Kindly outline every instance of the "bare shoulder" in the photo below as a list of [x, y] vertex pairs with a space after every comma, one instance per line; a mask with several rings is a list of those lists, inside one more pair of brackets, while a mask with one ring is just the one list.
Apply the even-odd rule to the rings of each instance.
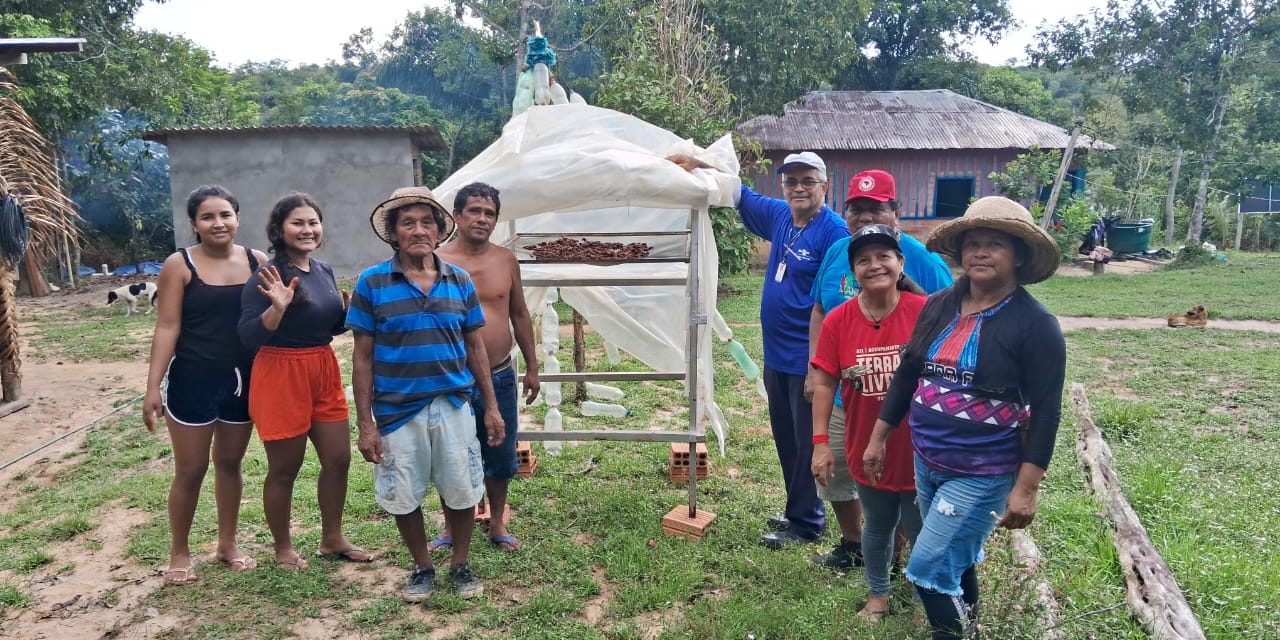
[[163, 286], [171, 284], [180, 284], [184, 286], [192, 274], [186, 265], [186, 261], [180, 251], [175, 251], [167, 257], [162, 264], [161, 271], [159, 275], [157, 286]]

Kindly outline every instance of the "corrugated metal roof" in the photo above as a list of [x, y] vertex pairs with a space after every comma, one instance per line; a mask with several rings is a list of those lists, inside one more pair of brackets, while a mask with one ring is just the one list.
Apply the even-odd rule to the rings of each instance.
[[69, 37], [45, 37], [43, 38], [0, 38], [0, 52], [11, 53], [64, 52], [80, 52], [86, 42], [85, 38]]
[[380, 125], [273, 125], [269, 126], [235, 127], [199, 127], [160, 129], [147, 131], [141, 136], [145, 140], [167, 144], [168, 138], [174, 135], [236, 135], [265, 133], [324, 132], [356, 133], [365, 132], [402, 132], [410, 135], [412, 141], [423, 151], [448, 149], [436, 128], [428, 125], [410, 126]]
[[[918, 91], [814, 91], [785, 106], [783, 116], [762, 116], [739, 125], [738, 132], [757, 141], [768, 150], [1005, 149], [1028, 149], [1033, 146], [1048, 149], [1064, 149], [1071, 134], [1060, 127], [946, 90], [922, 90]], [[1115, 146], [1082, 135], [1076, 146], [1110, 151]]]

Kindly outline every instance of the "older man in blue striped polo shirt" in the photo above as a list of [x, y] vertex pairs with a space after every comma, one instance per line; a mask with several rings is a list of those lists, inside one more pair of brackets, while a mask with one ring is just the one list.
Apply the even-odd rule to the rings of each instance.
[[353, 383], [359, 433], [358, 448], [366, 460], [375, 464], [375, 486], [377, 503], [395, 517], [398, 529], [416, 564], [402, 594], [411, 603], [427, 598], [436, 577], [428, 546], [421, 504], [431, 482], [436, 485], [444, 505], [445, 517], [454, 536], [449, 577], [461, 598], [475, 597], [484, 587], [468, 566], [469, 545], [474, 525], [474, 508], [484, 494], [482, 458], [470, 396], [476, 386], [485, 405], [484, 418], [490, 446], [500, 444], [506, 434], [492, 386], [489, 359], [478, 331], [485, 321], [474, 285], [466, 272], [439, 259], [434, 250], [452, 231], [454, 220], [425, 187], [398, 189], [370, 215], [374, 232], [395, 249], [392, 258], [364, 270], [355, 285], [346, 322], [354, 334]]

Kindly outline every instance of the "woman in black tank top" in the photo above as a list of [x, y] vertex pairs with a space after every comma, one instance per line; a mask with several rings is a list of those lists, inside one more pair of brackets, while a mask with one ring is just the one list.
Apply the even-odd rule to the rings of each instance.
[[234, 244], [239, 224], [238, 203], [230, 192], [219, 186], [201, 186], [189, 195], [186, 208], [198, 242], [167, 257], [158, 280], [158, 319], [153, 337], [143, 416], [147, 429], [154, 433], [158, 417], [163, 417], [173, 446], [175, 473], [168, 497], [172, 555], [164, 577], [169, 584], [190, 584], [197, 579], [187, 541], [211, 453], [214, 464], [218, 527], [217, 559], [237, 571], [252, 569], [257, 563], [237, 548], [236, 533], [242, 488], [240, 465], [253, 429], [246, 410], [251, 355], [241, 346], [237, 333], [241, 289], [266, 255]]

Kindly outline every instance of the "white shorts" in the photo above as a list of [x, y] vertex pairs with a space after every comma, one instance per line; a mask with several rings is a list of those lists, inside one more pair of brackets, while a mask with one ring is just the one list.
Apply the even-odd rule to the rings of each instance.
[[458, 510], [471, 508], [478, 504], [484, 493], [484, 475], [480, 444], [476, 436], [475, 419], [470, 403], [456, 407], [450, 398], [443, 396], [434, 400], [408, 422], [382, 438], [383, 461], [375, 466], [374, 474], [376, 499], [380, 506], [393, 515], [406, 515], [419, 508], [430, 484], [434, 484], [448, 508]]

